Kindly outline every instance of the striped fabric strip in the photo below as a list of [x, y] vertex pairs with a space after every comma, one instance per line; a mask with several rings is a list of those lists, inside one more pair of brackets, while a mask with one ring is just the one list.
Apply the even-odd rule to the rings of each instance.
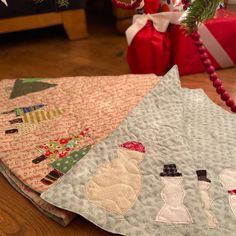
[[63, 175], [63, 174], [58, 171], [54, 169], [55, 170], [53, 170], [49, 173], [42, 179], [41, 178], [41, 182], [47, 185], [51, 185], [52, 184], [59, 178]]
[[39, 105], [28, 106], [30, 107], [25, 107], [15, 108], [14, 111], [16, 115], [16, 116], [20, 116], [26, 113], [28, 113], [36, 110], [41, 108], [45, 106], [44, 104], [37, 104]]
[[22, 117], [24, 123], [32, 123], [32, 124], [36, 123], [40, 123], [42, 121], [46, 120], [50, 120], [56, 117], [63, 113], [59, 110], [53, 110], [51, 111], [35, 111], [23, 114]]

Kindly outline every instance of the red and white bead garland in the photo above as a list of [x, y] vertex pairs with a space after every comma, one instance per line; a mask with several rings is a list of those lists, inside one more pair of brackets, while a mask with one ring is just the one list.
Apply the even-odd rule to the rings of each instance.
[[111, 0], [114, 5], [119, 8], [121, 8], [127, 10], [133, 10], [139, 7], [142, 1], [143, 0], [134, 0], [133, 2], [129, 3], [122, 2], [118, 0]]
[[[213, 86], [216, 88], [216, 92], [220, 95], [221, 98], [225, 103], [231, 110], [231, 111], [235, 113], [236, 111], [236, 106], [235, 101], [231, 98], [229, 93], [227, 92], [222, 84], [222, 82], [218, 77], [214, 67], [208, 55], [207, 51], [200, 38], [200, 33], [199, 35], [198, 31], [196, 31], [190, 35], [192, 39], [193, 39], [198, 52], [200, 56], [200, 59], [206, 71], [209, 75], [209, 79], [213, 82]], [[190, 4], [189, 0], [182, 0], [183, 5], [184, 3], [183, 9], [186, 10], [190, 5]]]

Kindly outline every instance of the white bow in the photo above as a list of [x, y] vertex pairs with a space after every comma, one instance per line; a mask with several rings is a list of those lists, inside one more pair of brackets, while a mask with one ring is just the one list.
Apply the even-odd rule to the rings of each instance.
[[133, 23], [126, 31], [126, 35], [128, 43], [128, 45], [130, 45], [134, 37], [137, 33], [139, 31], [144, 27], [149, 20], [153, 22], [153, 25], [156, 30], [160, 32], [166, 32], [167, 29], [170, 23], [177, 24], [179, 24], [179, 19], [182, 15], [182, 13], [180, 12], [164, 12], [160, 13], [150, 14], [134, 15], [133, 18]]

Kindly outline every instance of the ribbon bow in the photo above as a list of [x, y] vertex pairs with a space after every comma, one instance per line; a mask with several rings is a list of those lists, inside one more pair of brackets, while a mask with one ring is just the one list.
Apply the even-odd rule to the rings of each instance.
[[178, 12], [164, 12], [160, 13], [150, 14], [134, 15], [133, 18], [133, 23], [126, 31], [126, 35], [128, 43], [129, 46], [137, 33], [139, 31], [144, 27], [149, 20], [153, 22], [153, 25], [156, 30], [160, 32], [166, 32], [168, 27], [170, 23], [176, 24], [180, 24], [179, 21], [180, 16], [181, 18], [182, 13]]

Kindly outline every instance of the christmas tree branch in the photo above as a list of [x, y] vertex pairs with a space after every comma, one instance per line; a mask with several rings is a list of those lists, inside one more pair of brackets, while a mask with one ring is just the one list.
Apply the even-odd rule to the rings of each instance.
[[219, 4], [223, 1], [221, 0], [197, 0], [193, 1], [187, 11], [187, 16], [182, 20], [182, 24], [186, 27], [188, 32], [191, 33], [196, 30], [200, 23], [204, 22], [204, 21], [213, 17], [214, 17], [216, 10], [219, 6]]
[[[59, 7], [68, 7], [69, 5], [69, 0], [57, 0], [56, 2]], [[38, 4], [43, 2], [46, 0], [33, 0], [34, 2]]]

